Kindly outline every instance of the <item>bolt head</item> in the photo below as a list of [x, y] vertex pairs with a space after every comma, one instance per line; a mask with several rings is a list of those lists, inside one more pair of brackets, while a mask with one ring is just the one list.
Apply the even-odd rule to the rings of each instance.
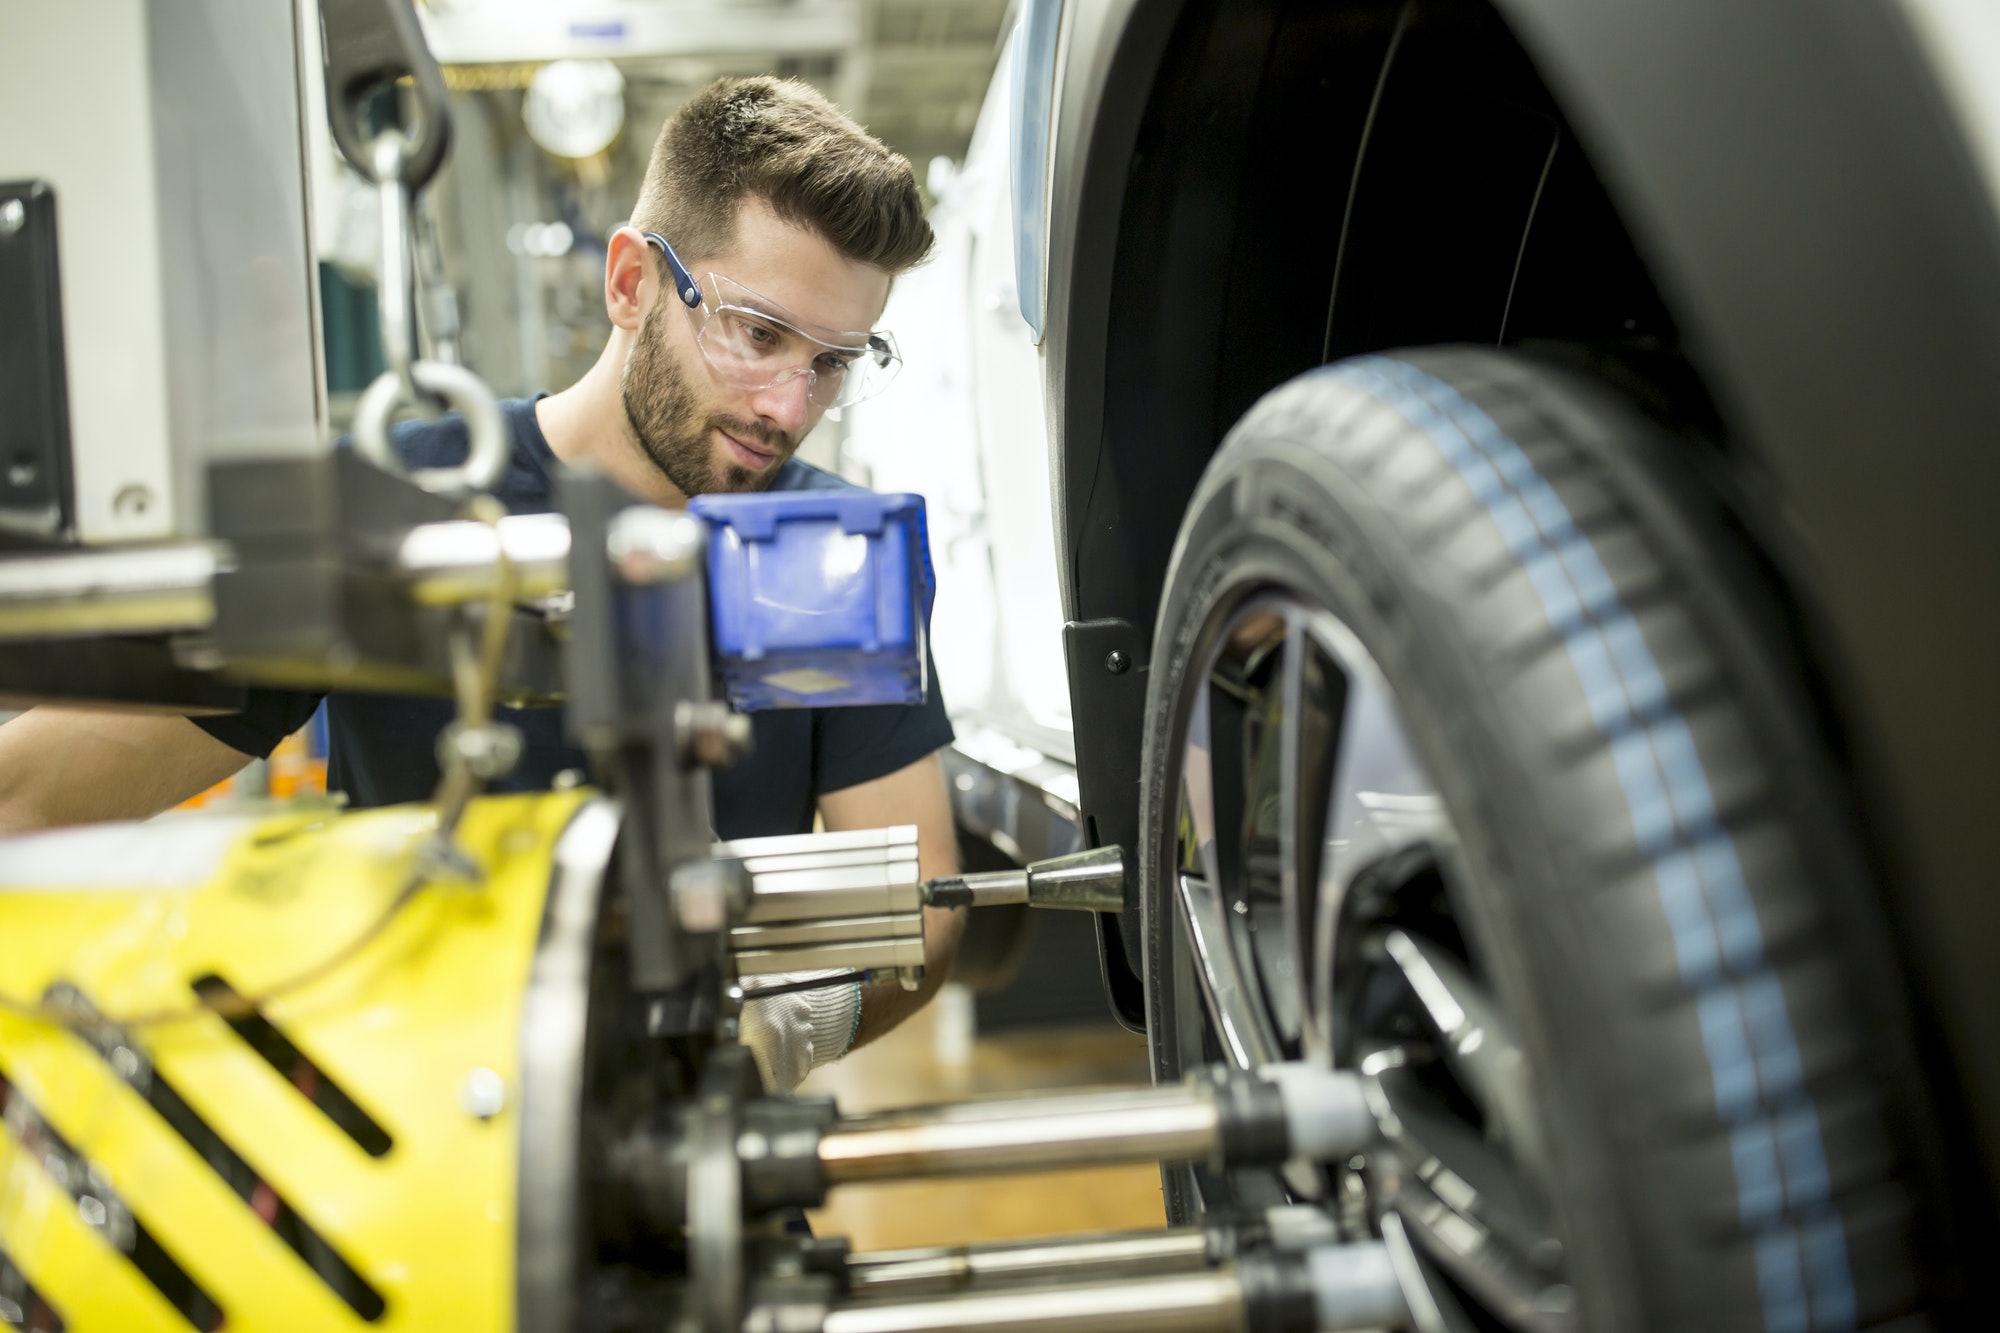
[[683, 701], [676, 707], [675, 720], [677, 736], [687, 762], [709, 767], [724, 767], [748, 753], [752, 744], [752, 727], [749, 717], [732, 712], [726, 703], [718, 701], [695, 702]]
[[495, 1071], [486, 1067], [479, 1067], [468, 1072], [461, 1081], [458, 1092], [459, 1105], [464, 1112], [482, 1121], [490, 1121], [500, 1114], [507, 1102], [507, 1089], [504, 1079]]
[[449, 766], [455, 759], [477, 778], [488, 779], [502, 776], [512, 770], [520, 758], [523, 742], [519, 729], [507, 723], [492, 722], [476, 727], [448, 726], [438, 740], [439, 757], [442, 765]]
[[1104, 667], [1111, 675], [1122, 675], [1129, 669], [1131, 662], [1129, 655], [1119, 648], [1108, 651], [1104, 659]]
[[713, 933], [724, 929], [728, 922], [731, 895], [729, 867], [720, 862], [699, 860], [678, 867], [669, 879], [669, 894], [678, 920], [683, 929], [692, 933]]
[[12, 234], [20, 230], [25, 223], [25, 204], [19, 199], [9, 199], [0, 203], [0, 234]]
[[688, 515], [644, 505], [636, 505], [615, 515], [608, 526], [605, 549], [621, 580], [638, 586], [682, 580], [699, 571], [706, 532], [700, 521]]

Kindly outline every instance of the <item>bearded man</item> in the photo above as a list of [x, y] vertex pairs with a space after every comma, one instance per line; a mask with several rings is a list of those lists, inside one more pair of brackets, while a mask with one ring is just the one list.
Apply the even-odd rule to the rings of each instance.
[[[933, 243], [911, 168], [806, 85], [760, 78], [717, 81], [669, 118], [658, 137], [631, 221], [609, 237], [603, 288], [612, 330], [595, 365], [566, 390], [502, 403], [513, 452], [495, 494], [515, 513], [549, 511], [557, 464], [595, 467], [638, 498], [671, 508], [704, 493], [840, 488], [849, 484], [794, 457], [825, 411], [868, 395], [894, 370], [894, 339], [876, 329], [894, 277], [923, 260]], [[951, 817], [937, 752], [953, 735], [936, 688], [921, 705], [754, 713], [751, 756], [714, 774], [716, 830], [722, 839], [809, 832], [817, 819], [830, 831], [915, 823], [925, 878], [956, 869]], [[319, 695], [254, 689], [243, 713], [190, 719], [42, 707], [0, 728], [0, 833], [158, 813], [202, 791], [270, 751], [311, 716]], [[832, 988], [753, 1002], [744, 1027], [768, 1084], [788, 1089], [809, 1069], [893, 1027], [936, 991], [955, 949], [963, 914], [927, 910], [926, 985], [914, 994], [890, 985]], [[439, 781], [433, 743], [453, 712], [446, 700], [338, 693], [327, 698], [331, 786], [358, 808], [428, 799]], [[586, 759], [564, 741], [560, 709], [501, 710], [524, 735], [521, 763], [494, 790], [541, 790]], [[408, 468], [461, 461], [469, 439], [457, 414], [398, 426], [394, 443]]]

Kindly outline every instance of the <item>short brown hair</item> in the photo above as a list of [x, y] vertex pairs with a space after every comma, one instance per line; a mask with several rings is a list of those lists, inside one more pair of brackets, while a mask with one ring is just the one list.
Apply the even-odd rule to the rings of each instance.
[[925, 259], [934, 241], [909, 160], [871, 137], [809, 84], [767, 77], [718, 79], [669, 117], [656, 141], [631, 224], [664, 235], [689, 261], [722, 253], [731, 243], [739, 207], [748, 196], [763, 199], [781, 219], [820, 234], [846, 258], [898, 275]]

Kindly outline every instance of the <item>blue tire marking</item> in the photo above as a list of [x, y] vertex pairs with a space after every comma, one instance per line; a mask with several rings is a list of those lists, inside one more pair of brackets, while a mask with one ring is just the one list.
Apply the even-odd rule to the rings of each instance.
[[1715, 798], [1686, 721], [1671, 704], [1663, 675], [1591, 542], [1526, 454], [1478, 406], [1447, 383], [1403, 361], [1369, 355], [1315, 371], [1377, 399], [1426, 435], [1478, 500], [1525, 572], [1553, 629], [1562, 636], [1594, 723], [1607, 742], [1641, 849], [1649, 858], [1684, 986], [1693, 994], [1720, 1122], [1728, 1129], [1740, 1220], [1751, 1236], [1766, 1333], [1852, 1330], [1858, 1315], [1844, 1232], [1831, 1200], [1831, 1183], [1817, 1111], [1804, 1087], [1803, 1064], [1778, 978], [1765, 959], [1762, 932], [1733, 838], [1719, 823]]

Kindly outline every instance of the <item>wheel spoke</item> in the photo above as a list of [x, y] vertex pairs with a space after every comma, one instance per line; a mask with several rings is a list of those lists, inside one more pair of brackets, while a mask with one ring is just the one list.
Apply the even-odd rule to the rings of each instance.
[[[1430, 1117], [1405, 1098], [1383, 1122], [1391, 1141], [1368, 1158], [1371, 1191], [1385, 1214], [1401, 1218], [1416, 1246], [1504, 1324], [1527, 1333], [1562, 1333], [1574, 1325], [1568, 1286], [1549, 1279], [1528, 1259], [1520, 1241], [1537, 1230], [1500, 1204], [1494, 1182], [1504, 1178], [1504, 1168], [1481, 1160], [1477, 1141], [1455, 1141], [1440, 1117]], [[1544, 1259], [1560, 1260], [1560, 1248], [1551, 1241], [1539, 1241]], [[1450, 1154], [1450, 1166], [1437, 1152]]]
[[1364, 649], [1346, 628], [1328, 616], [1313, 616], [1308, 623], [1312, 637], [1338, 665], [1341, 680], [1339, 724], [1333, 743], [1332, 784], [1324, 805], [1324, 845], [1320, 855], [1312, 937], [1314, 957], [1320, 962], [1312, 977], [1311, 1001], [1316, 1023], [1330, 1035], [1334, 1028], [1334, 966], [1340, 921], [1349, 890], [1370, 870], [1415, 849], [1448, 843], [1451, 836], [1443, 805], [1414, 755], [1390, 689]]
[[1256, 729], [1264, 723], [1254, 682], [1283, 621], [1254, 612], [1238, 626], [1238, 633], [1204, 675], [1191, 707], [1182, 765], [1182, 841], [1194, 844], [1183, 851], [1177, 882], [1180, 909], [1204, 1003], [1226, 1055], [1240, 1067], [1251, 1068], [1283, 1058], [1281, 1037], [1259, 978], [1260, 966], [1253, 923], [1254, 877], [1263, 871], [1259, 850], [1250, 846], [1265, 779]]
[[1297, 1025], [1306, 1056], [1325, 1064], [1331, 1061], [1331, 1038], [1322, 1009], [1311, 1002], [1318, 971], [1313, 948], [1329, 798], [1333, 781], [1335, 750], [1345, 682], [1336, 665], [1305, 629], [1304, 618], [1296, 613], [1289, 620], [1281, 686], [1280, 787], [1280, 858], [1282, 873], [1282, 920], [1288, 979], [1302, 1003]]
[[1385, 1070], [1377, 1078], [1390, 1127], [1387, 1136], [1397, 1153], [1421, 1181], [1453, 1209], [1499, 1239], [1518, 1256], [1546, 1261], [1559, 1256], [1559, 1249], [1546, 1222], [1544, 1205], [1524, 1186], [1511, 1162], [1498, 1148], [1421, 1086], [1416, 1066]]
[[1180, 838], [1183, 844], [1182, 871], [1198, 873], [1211, 884], [1220, 883], [1220, 868], [1217, 862], [1217, 829], [1211, 691], [1200, 687], [1193, 702], [1182, 759], [1180, 791]]
[[1567, 1333], [1577, 1327], [1571, 1290], [1564, 1283], [1544, 1284], [1529, 1279], [1485, 1236], [1421, 1184], [1404, 1185], [1394, 1206], [1416, 1247], [1474, 1296], [1482, 1307], [1509, 1327], [1527, 1333]]
[[1387, 955], [1399, 969], [1439, 1035], [1438, 1052], [1486, 1118], [1489, 1134], [1504, 1145], [1517, 1164], [1545, 1191], [1550, 1183], [1546, 1153], [1527, 1061], [1513, 1027], [1485, 990], [1447, 953], [1403, 931], [1391, 931], [1382, 941]]
[[1417, 755], [1394, 695], [1368, 650], [1338, 618], [1275, 592], [1236, 601], [1199, 670], [1185, 678], [1188, 723], [1176, 790], [1178, 847], [1170, 882], [1175, 922], [1167, 1044], [1180, 1056], [1168, 1069], [1221, 1057], [1244, 1069], [1295, 1057], [1357, 1064], [1371, 1089], [1384, 1140], [1355, 1163], [1329, 1169], [1233, 1172], [1196, 1187], [1241, 1207], [1246, 1198], [1327, 1199], [1349, 1226], [1377, 1225], [1391, 1245], [1418, 1333], [1505, 1327], [1523, 1333], [1566, 1333], [1576, 1322], [1550, 1208], [1546, 1146], [1520, 1036], [1463, 956], [1451, 822]]
[[1279, 1058], [1277, 1040], [1240, 969], [1229, 923], [1231, 907], [1211, 881], [1197, 875], [1182, 873], [1177, 880], [1181, 918], [1206, 1007], [1230, 1060], [1242, 1069], [1258, 1068]]
[[1435, 1272], [1430, 1263], [1412, 1244], [1407, 1228], [1399, 1214], [1387, 1213], [1380, 1220], [1380, 1228], [1409, 1311], [1411, 1328], [1417, 1333], [1475, 1333], [1475, 1327], [1460, 1307], [1456, 1298]]

